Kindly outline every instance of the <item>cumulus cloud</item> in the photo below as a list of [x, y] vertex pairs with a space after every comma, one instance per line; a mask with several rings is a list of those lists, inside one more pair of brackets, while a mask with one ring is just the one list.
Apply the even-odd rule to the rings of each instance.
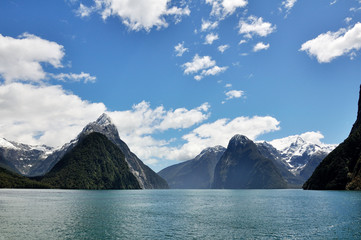
[[248, 1], [246, 0], [206, 0], [206, 3], [212, 5], [212, 9], [211, 14], [213, 16], [215, 16], [221, 19], [233, 14], [237, 8], [241, 8], [245, 7], [248, 3]]
[[263, 42], [259, 42], [253, 47], [253, 51], [256, 52], [260, 51], [261, 50], [267, 50], [270, 46], [270, 44], [264, 44]]
[[8, 36], [4, 36], [0, 34], [0, 74], [7, 84], [16, 81], [25, 81], [38, 82], [46, 78], [46, 73], [41, 64], [49, 64], [55, 68], [59, 68], [63, 67], [61, 61], [64, 55], [65, 55], [63, 46], [51, 41], [46, 40], [34, 35], [28, 33], [24, 33], [17, 38], [13, 38]]
[[220, 67], [216, 65], [216, 61], [214, 60], [209, 56], [205, 56], [201, 57], [197, 54], [196, 54], [191, 62], [188, 62], [182, 65], [184, 69], [184, 74], [191, 74], [200, 73], [195, 76], [195, 80], [200, 81], [203, 77], [211, 75], [216, 75], [227, 70], [228, 67]]
[[214, 28], [218, 27], [218, 21], [213, 22], [213, 23], [209, 21], [206, 21], [202, 19], [201, 31], [206, 31], [216, 29]]
[[[2, 118], [0, 125], [0, 136], [12, 140], [29, 144], [45, 144], [53, 146], [60, 146], [76, 137], [86, 124], [95, 120], [104, 112], [108, 113], [117, 127], [121, 138], [127, 143], [131, 150], [147, 163], [151, 165], [157, 164], [160, 159], [179, 160], [191, 159], [206, 147], [220, 144], [225, 146], [230, 138], [235, 134], [243, 134], [253, 139], [262, 134], [279, 129], [279, 122], [273, 117], [239, 117], [232, 119], [220, 119], [213, 122], [201, 124], [210, 117], [210, 106], [207, 102], [191, 109], [182, 108], [172, 109], [166, 109], [162, 106], [152, 108], [148, 102], [143, 101], [133, 106], [130, 110], [120, 111], [108, 111], [103, 103], [93, 103], [86, 101], [71, 93], [67, 92], [60, 86], [49, 86], [18, 83], [11, 83], [4, 85], [0, 85], [0, 114]], [[182, 136], [183, 143], [174, 144], [175, 139], [156, 139], [157, 133], [166, 131], [170, 129], [188, 129], [192, 127], [197, 127]]]
[[96, 77], [94, 76], [92, 76], [88, 73], [81, 72], [80, 74], [70, 73], [51, 74], [49, 74], [51, 77], [60, 81], [72, 81], [77, 82], [84, 81], [82, 82], [87, 83], [89, 82], [93, 83], [96, 81]]
[[176, 51], [176, 56], [180, 56], [179, 57], [183, 55], [185, 52], [189, 51], [189, 49], [184, 47], [184, 42], [180, 43], [174, 47], [175, 53]]
[[350, 53], [351, 58], [356, 54], [355, 51], [358, 51], [361, 47], [361, 23], [357, 22], [353, 27], [348, 29], [342, 28], [335, 32], [331, 32], [331, 31], [321, 34], [315, 38], [306, 42], [301, 45], [300, 51], [304, 51], [310, 56], [315, 56], [319, 63], [327, 63], [338, 57], [342, 56], [346, 54]]
[[232, 90], [225, 92], [225, 95], [228, 97], [226, 98], [227, 100], [235, 98], [240, 98], [244, 95], [244, 91], [240, 90]]
[[241, 34], [245, 34], [245, 37], [250, 38], [254, 35], [258, 35], [259, 36], [264, 37], [270, 34], [275, 31], [276, 27], [277, 26], [273, 26], [270, 22], [264, 22], [262, 17], [257, 18], [256, 16], [250, 16], [245, 20], [241, 19], [239, 23], [239, 33]]
[[213, 44], [214, 41], [219, 39], [218, 34], [210, 33], [206, 35], [204, 44], [209, 44], [209, 45]]
[[139, 136], [151, 134], [157, 131], [164, 131], [170, 129], [181, 129], [188, 128], [207, 119], [209, 116], [207, 112], [211, 106], [207, 102], [194, 109], [189, 110], [185, 108], [180, 108], [173, 110], [165, 110], [163, 106], [159, 106], [153, 109], [150, 106], [149, 102], [142, 101], [142, 102], [133, 106], [131, 110], [123, 111], [118, 111], [108, 112], [115, 123], [121, 135], [126, 138], [134, 135]]
[[94, 5], [89, 7], [85, 6], [81, 4], [77, 12], [79, 16], [83, 17], [88, 16], [93, 12], [98, 12], [104, 20], [111, 16], [115, 16], [120, 18], [123, 24], [127, 26], [131, 30], [138, 31], [143, 29], [149, 32], [154, 26], [158, 29], [164, 28], [168, 26], [168, 23], [166, 17], [173, 16], [176, 18], [176, 22], [179, 22], [181, 17], [185, 15], [189, 15], [190, 11], [188, 7], [182, 8], [170, 5], [171, 0], [94, 0]]
[[223, 45], [221, 45], [218, 47], [218, 51], [220, 51], [221, 53], [225, 53], [223, 52], [226, 51], [230, 46], [227, 44]]
[[184, 68], [184, 74], [190, 74], [198, 72], [200, 70], [208, 68], [216, 65], [216, 61], [212, 60], [213, 59], [209, 56], [206, 56], [200, 57], [197, 53], [193, 58], [192, 62], [188, 62], [182, 65]]
[[13, 83], [4, 85], [0, 85], [0, 113], [1, 117], [0, 130], [0, 136], [8, 139], [30, 144], [47, 144], [53, 146], [60, 146], [74, 138], [88, 122], [92, 121], [97, 118], [100, 114], [106, 111], [106, 107], [101, 103], [91, 103], [82, 99], [75, 95], [67, 92], [60, 86], [35, 86], [31, 84]]
[[254, 140], [259, 136], [266, 133], [278, 130], [280, 129], [278, 120], [269, 116], [255, 116], [253, 117], [238, 117], [231, 120], [229, 119], [220, 119], [210, 123], [205, 123], [198, 127], [188, 134], [184, 135], [183, 139], [187, 142], [179, 148], [177, 148], [172, 150], [169, 155], [170, 159], [183, 160], [191, 159], [201, 152], [204, 148], [217, 145], [227, 146], [229, 140], [236, 134], [242, 134]]

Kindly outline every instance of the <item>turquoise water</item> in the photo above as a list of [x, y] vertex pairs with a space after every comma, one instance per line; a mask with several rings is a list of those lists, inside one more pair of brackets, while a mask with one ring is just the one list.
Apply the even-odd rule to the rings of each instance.
[[29, 190], [1, 189], [0, 194], [0, 239], [361, 239], [361, 192], [333, 191], [273, 190], [150, 190], [94, 191], [72, 190]]

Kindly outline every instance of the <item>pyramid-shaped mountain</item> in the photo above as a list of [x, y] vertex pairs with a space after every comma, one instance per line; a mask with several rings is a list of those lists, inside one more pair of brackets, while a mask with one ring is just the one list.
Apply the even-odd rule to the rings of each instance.
[[99, 133], [93, 132], [80, 138], [78, 143], [69, 151], [65, 154], [61, 160], [57, 162], [50, 172], [46, 174], [42, 177], [41, 182], [50, 185], [55, 188], [68, 189], [140, 189], [140, 185], [135, 177], [131, 172], [121, 150], [105, 136]]
[[246, 137], [241, 135], [235, 135], [229, 142], [227, 149], [215, 167], [214, 178], [212, 188], [221, 189], [267, 189], [286, 188], [288, 185], [271, 160], [262, 156], [255, 143]]
[[312, 175], [303, 186], [303, 189], [310, 190], [361, 190], [361, 85], [360, 88], [360, 92], [358, 104], [358, 111], [357, 118], [347, 139], [332, 151], [320, 164], [315, 170]]
[[97, 132], [104, 135], [122, 151], [125, 157], [125, 160], [128, 164], [130, 170], [137, 179], [141, 188], [148, 189], [164, 189], [168, 188], [167, 182], [151, 169], [142, 162], [135, 154], [131, 152], [128, 146], [119, 138], [119, 134], [117, 128], [112, 122], [109, 116], [104, 113], [94, 122], [88, 124], [79, 135], [78, 138], [80, 138], [93, 132]]
[[170, 188], [175, 189], [209, 189], [213, 180], [214, 170], [216, 165], [220, 158], [223, 154], [226, 149], [221, 146], [216, 146], [214, 147], [206, 148], [197, 156], [194, 159], [170, 166], [160, 171], [158, 174], [165, 179], [168, 183]]

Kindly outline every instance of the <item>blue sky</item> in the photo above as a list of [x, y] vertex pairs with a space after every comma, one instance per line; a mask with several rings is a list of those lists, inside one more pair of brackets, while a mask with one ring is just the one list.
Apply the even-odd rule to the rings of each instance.
[[313, 141], [332, 144], [342, 142], [347, 136], [356, 117], [361, 71], [361, 1], [355, 0], [289, 1], [213, 0], [191, 1], [145, 0], [49, 1], [41, 0], [31, 1], [2, 0], [0, 6], [0, 137], [30, 144], [44, 144], [59, 146], [75, 137], [88, 122], [93, 121], [103, 112], [107, 112], [117, 126], [121, 137], [139, 157], [156, 171], [175, 162], [193, 158], [202, 148], [219, 144], [226, 146], [230, 137], [237, 133], [244, 134], [255, 140], [270, 140], [312, 132]]

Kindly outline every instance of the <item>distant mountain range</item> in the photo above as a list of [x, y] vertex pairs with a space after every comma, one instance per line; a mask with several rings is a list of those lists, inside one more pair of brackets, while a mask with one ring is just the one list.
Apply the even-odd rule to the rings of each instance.
[[[120, 139], [117, 129], [106, 114], [102, 114], [95, 122], [90, 123], [79, 133], [77, 138], [57, 149], [45, 146], [32, 146], [24, 144], [21, 144], [0, 138], [0, 167], [19, 174], [30, 177], [41, 176], [46, 176], [47, 173], [69, 153], [71, 153], [74, 148], [78, 146], [82, 139], [94, 132], [102, 134], [124, 154], [124, 160], [127, 164], [130, 172], [136, 179], [140, 188], [148, 189], [155, 188], [168, 188], [167, 182], [158, 175], [141, 161], [135, 154], [131, 152], [127, 145]], [[132, 184], [132, 188], [136, 185]]]
[[303, 186], [303, 189], [310, 190], [361, 190], [361, 85], [360, 87], [360, 92], [359, 96], [357, 118], [347, 139], [331, 152], [319, 165], [315, 170], [312, 175]]
[[[187, 188], [191, 189], [210, 188], [287, 188], [301, 188], [302, 184], [310, 177], [313, 171], [328, 153], [334, 149], [337, 145], [321, 144], [316, 144], [305, 140], [300, 136], [297, 135], [275, 140], [270, 142], [253, 142], [244, 136], [236, 135], [231, 139], [227, 149], [220, 146], [205, 149], [195, 158], [163, 169], [158, 174], [166, 180], [171, 188]], [[245, 175], [244, 170], [248, 173], [253, 170], [255, 175], [259, 169], [260, 172], [262, 168], [271, 171], [266, 173], [274, 178], [275, 185], [269, 184], [268, 186], [260, 184], [256, 186], [248, 178], [249, 183], [238, 184], [234, 185], [230, 179], [234, 179], [235, 176]], [[223, 158], [218, 167], [221, 169], [216, 169], [217, 163]], [[248, 144], [237, 143], [237, 140]], [[246, 156], [247, 151], [253, 153]], [[283, 178], [279, 179], [278, 174]], [[238, 148], [231, 147], [237, 145]], [[256, 168], [251, 169], [251, 165]], [[233, 181], [242, 181], [239, 179]], [[226, 156], [222, 156], [227, 152]], [[213, 178], [217, 175], [217, 179]], [[259, 161], [261, 163], [255, 164]]]

